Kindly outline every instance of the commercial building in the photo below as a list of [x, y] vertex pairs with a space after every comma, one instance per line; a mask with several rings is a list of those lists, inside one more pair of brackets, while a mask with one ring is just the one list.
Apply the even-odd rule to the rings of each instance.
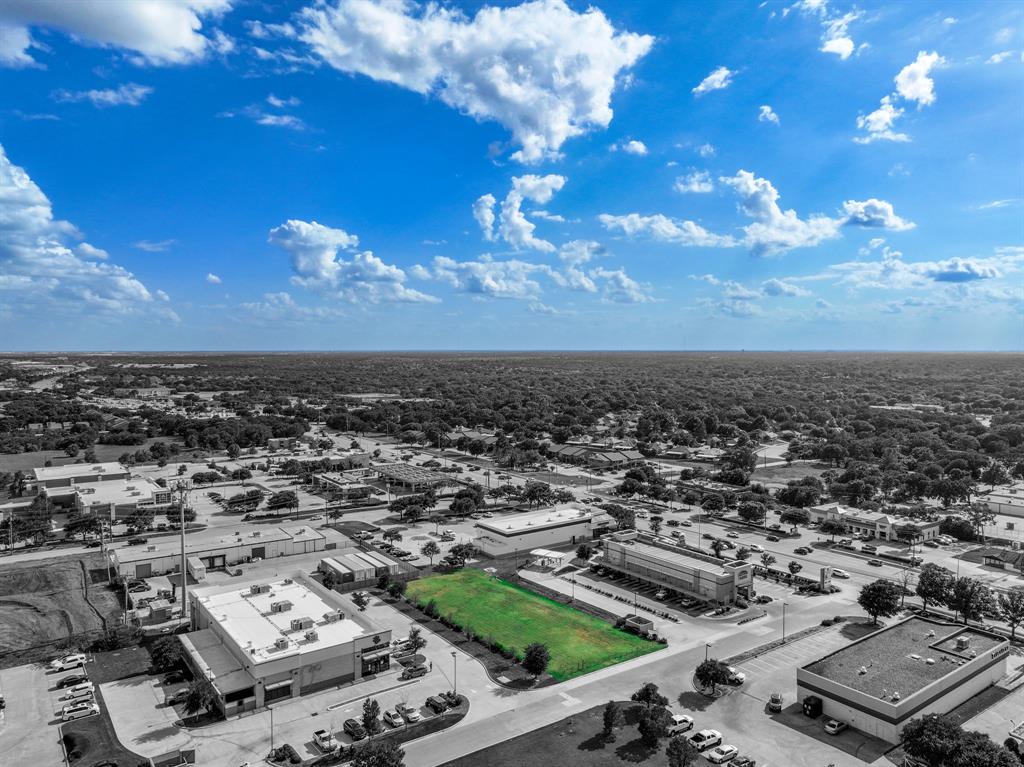
[[683, 547], [668, 539], [633, 530], [624, 530], [606, 535], [602, 538], [603, 550], [598, 562], [607, 568], [690, 597], [724, 605], [731, 604], [739, 597], [749, 597], [753, 581], [754, 565], [741, 561], [723, 561]]
[[[270, 527], [242, 533], [189, 536], [186, 540], [186, 560], [197, 558], [205, 570], [222, 569], [243, 562], [321, 551], [325, 549], [326, 537], [309, 527], [300, 527], [289, 529]], [[180, 539], [175, 535], [158, 539], [147, 545], [126, 547], [110, 550], [108, 555], [117, 572], [123, 576], [141, 578], [180, 571], [181, 559]]]
[[225, 584], [194, 589], [189, 595], [192, 632], [180, 636], [188, 665], [197, 677], [209, 679], [217, 693], [216, 706], [227, 717], [278, 701], [357, 681], [389, 669], [391, 631], [377, 626], [356, 610], [344, 609], [337, 596], [312, 580], [298, 575], [280, 580]]
[[570, 507], [530, 512], [477, 522], [476, 526], [482, 532], [471, 543], [484, 554], [495, 557], [517, 553], [525, 554], [534, 549], [576, 544], [593, 539], [605, 533], [611, 521], [610, 516], [599, 510]]
[[127, 518], [140, 509], [150, 509], [155, 513], [170, 507], [172, 502], [172, 491], [158, 484], [150, 478], [138, 476], [129, 478], [78, 485], [74, 489], [74, 505], [77, 511], [113, 521]]
[[829, 655], [797, 669], [798, 699], [812, 710], [843, 722], [856, 729], [892, 743], [897, 743], [903, 728], [910, 719], [928, 714], [945, 714], [994, 683], [1005, 674], [1010, 642], [1001, 636], [971, 627], [939, 620], [912, 617], [866, 636]]
[[1015, 517], [1024, 518], [1024, 483], [1017, 483], [1004, 487], [998, 488], [980, 497], [980, 501], [985, 502], [992, 513]]
[[917, 543], [939, 537], [940, 521], [929, 522], [898, 519], [882, 513], [846, 507], [838, 503], [832, 503], [809, 508], [810, 522], [819, 523], [829, 520], [841, 522], [849, 534], [873, 537], [880, 540], [901, 541], [909, 543]]
[[598, 445], [553, 444], [548, 446], [547, 452], [549, 456], [568, 463], [586, 466], [592, 468], [610, 469], [621, 468], [638, 465], [644, 461], [644, 457], [639, 451], [631, 449], [617, 449], [602, 447]]
[[317, 569], [324, 578], [325, 584], [337, 591], [348, 591], [374, 584], [381, 575], [399, 576], [404, 570], [397, 561], [390, 559], [379, 553], [352, 548], [340, 550], [329, 557], [320, 560]]
[[117, 461], [91, 464], [73, 464], [33, 469], [34, 485], [37, 492], [45, 492], [52, 501], [59, 504], [72, 502], [78, 485], [89, 485], [127, 479], [131, 477], [130, 471]]
[[379, 477], [390, 485], [397, 485], [408, 489], [414, 492], [420, 492], [432, 488], [436, 488], [449, 484], [457, 484], [456, 480], [445, 474], [425, 468], [402, 463], [393, 463], [373, 467]]
[[342, 472], [325, 472], [312, 475], [312, 483], [314, 487], [330, 492], [336, 499], [343, 500], [366, 499], [377, 489], [362, 482], [362, 471], [354, 474]]

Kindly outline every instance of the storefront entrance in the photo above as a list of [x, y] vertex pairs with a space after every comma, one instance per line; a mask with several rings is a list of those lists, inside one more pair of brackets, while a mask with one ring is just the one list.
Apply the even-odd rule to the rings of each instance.
[[365, 676], [380, 673], [389, 669], [390, 665], [390, 650], [382, 650], [362, 657], [362, 675]]

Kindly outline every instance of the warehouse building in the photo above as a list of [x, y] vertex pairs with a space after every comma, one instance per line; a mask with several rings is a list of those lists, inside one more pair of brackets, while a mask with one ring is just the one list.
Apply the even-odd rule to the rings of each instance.
[[128, 479], [121, 479], [74, 486], [74, 505], [77, 511], [90, 514], [106, 520], [114, 521], [128, 518], [140, 509], [149, 509], [156, 513], [170, 509], [172, 502], [172, 491], [160, 485], [148, 477], [135, 476]]
[[482, 533], [471, 542], [478, 550], [492, 557], [528, 552], [534, 549], [576, 544], [593, 539], [606, 532], [612, 520], [610, 516], [602, 511], [572, 507], [537, 511], [477, 522], [476, 526]]
[[741, 561], [725, 561], [684, 548], [668, 539], [632, 530], [623, 530], [602, 537], [603, 551], [598, 562], [607, 568], [673, 591], [684, 596], [724, 605], [734, 603], [738, 597], [749, 597], [753, 584], [753, 564]]
[[326, 558], [320, 560], [317, 570], [323, 578], [325, 584], [337, 591], [347, 591], [375, 584], [378, 578], [383, 575], [398, 576], [404, 571], [399, 563], [376, 552], [365, 551], [353, 548], [339, 551]]
[[823, 714], [890, 743], [898, 743], [903, 728], [910, 719], [928, 714], [944, 715], [999, 680], [1005, 674], [1010, 642], [1004, 637], [968, 626], [939, 620], [912, 617], [868, 635], [827, 656], [797, 669], [798, 698], [811, 715]]
[[[271, 527], [264, 529], [231, 534], [197, 535], [186, 539], [186, 560], [197, 559], [202, 566], [203, 571], [221, 569], [248, 561], [317, 552], [325, 549], [326, 537], [308, 526], [288, 529]], [[180, 539], [176, 536], [162, 538], [145, 546], [131, 546], [110, 550], [108, 555], [117, 572], [123, 576], [141, 578], [170, 573], [180, 572], [181, 556]]]
[[336, 595], [310, 579], [298, 576], [270, 582], [264, 581], [196, 588], [189, 594], [193, 631], [181, 636], [187, 662], [195, 677], [209, 679], [217, 693], [216, 707], [227, 717], [262, 707], [270, 703], [350, 683], [389, 669], [391, 630], [380, 628], [356, 610], [345, 610]]
[[51, 501], [60, 505], [72, 504], [78, 486], [84, 485], [91, 486], [114, 481], [124, 481], [131, 478], [130, 471], [117, 461], [91, 464], [74, 464], [33, 469], [33, 476], [36, 492], [45, 492]]

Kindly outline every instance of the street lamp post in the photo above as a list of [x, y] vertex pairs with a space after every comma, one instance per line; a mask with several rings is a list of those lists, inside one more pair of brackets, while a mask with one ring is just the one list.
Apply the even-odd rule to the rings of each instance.
[[451, 654], [453, 661], [453, 692], [457, 697], [457, 653], [453, 650]]
[[785, 631], [785, 613], [788, 603], [784, 602], [782, 604], [782, 638], [783, 644], [785, 641], [786, 634]]
[[274, 749], [274, 711], [273, 707], [268, 707], [270, 714], [270, 724], [271, 746], [271, 751], [273, 755]]
[[705, 663], [708, 659], [709, 648], [713, 645], [710, 643], [706, 643], [705, 648]]

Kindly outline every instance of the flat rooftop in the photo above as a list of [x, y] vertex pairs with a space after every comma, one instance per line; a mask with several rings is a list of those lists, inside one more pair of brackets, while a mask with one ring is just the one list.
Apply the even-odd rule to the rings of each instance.
[[[348, 643], [365, 634], [377, 632], [376, 627], [363, 617], [357, 619], [328, 596], [299, 579], [284, 579], [276, 581], [259, 581], [195, 589], [192, 594], [209, 612], [230, 639], [257, 664]], [[291, 630], [291, 620], [310, 617], [317, 637], [312, 640], [306, 638], [307, 629]], [[284, 601], [291, 602], [291, 608], [282, 612], [272, 612], [271, 604]], [[251, 587], [256, 582], [271, 586], [267, 592], [252, 595]], [[324, 619], [327, 613], [341, 613], [344, 617], [331, 623]], [[279, 638], [287, 641], [281, 648], [276, 645]]]
[[[805, 666], [805, 670], [860, 692], [880, 696], [885, 689], [890, 696], [896, 691], [905, 699], [968, 662], [1007, 642], [1001, 637], [955, 623], [913, 617], [868, 635], [833, 653]], [[957, 649], [957, 639], [965, 639], [969, 645], [964, 649]]]
[[77, 488], [83, 504], [89, 506], [98, 504], [142, 502], [150, 501], [156, 492], [168, 492], [151, 479], [142, 477], [131, 478], [84, 484]]
[[559, 509], [544, 510], [506, 516], [496, 519], [487, 519], [477, 522], [476, 526], [482, 529], [502, 535], [513, 535], [524, 532], [540, 530], [590, 521], [599, 512], [573, 507], [566, 507]]
[[443, 483], [455, 482], [453, 478], [445, 473], [437, 472], [427, 468], [401, 463], [394, 463], [371, 467], [382, 476], [396, 481], [414, 484]]
[[[185, 549], [187, 556], [223, 549], [236, 548], [240, 546], [259, 546], [267, 543], [291, 540], [297, 541], [314, 540], [324, 535], [306, 526], [290, 529], [270, 527], [238, 534], [199, 534], [187, 537]], [[129, 546], [115, 549], [111, 552], [119, 563], [135, 562], [175, 555], [180, 555], [180, 538], [176, 535], [159, 538], [146, 546]]]
[[101, 477], [108, 474], [121, 475], [127, 473], [127, 469], [118, 462], [107, 462], [92, 464], [71, 464], [60, 466], [37, 468], [33, 469], [35, 481], [53, 481], [69, 479], [80, 477]]
[[677, 567], [689, 568], [707, 573], [722, 574], [729, 574], [732, 578], [734, 571], [748, 563], [740, 562], [724, 562], [720, 563], [710, 562], [691, 554], [688, 550], [672, 543], [668, 539], [658, 545], [635, 538], [628, 540], [615, 540], [614, 535], [610, 540], [618, 544], [624, 545], [641, 556], [670, 564]]

